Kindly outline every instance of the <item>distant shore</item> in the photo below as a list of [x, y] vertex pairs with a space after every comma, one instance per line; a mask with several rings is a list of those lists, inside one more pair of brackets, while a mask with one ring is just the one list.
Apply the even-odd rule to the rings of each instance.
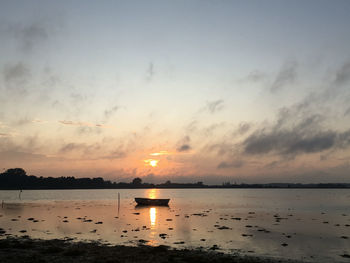
[[165, 246], [160, 246], [154, 247], [142, 245], [142, 240], [140, 240], [140, 246], [135, 247], [129, 246], [110, 246], [96, 242], [74, 242], [67, 240], [60, 240], [56, 239], [50, 240], [31, 239], [28, 237], [8, 237], [4, 239], [0, 239], [0, 259], [2, 263], [23, 262], [38, 263], [51, 262], [49, 263], [62, 262], [123, 262], [127, 263], [146, 262], [154, 263], [163, 262], [211, 262], [260, 263], [265, 263], [269, 262], [274, 263], [296, 263], [301, 261], [286, 260], [249, 256], [234, 254], [225, 254], [214, 251], [191, 250], [187, 249], [175, 250]]
[[0, 173], [0, 190], [62, 190], [67, 189], [71, 190], [76, 189], [148, 189], [152, 188], [163, 189], [252, 189], [333, 189], [350, 189], [350, 183], [316, 183], [312, 184], [290, 183], [280, 183], [250, 184], [242, 183], [240, 184], [227, 182], [223, 182], [222, 185], [207, 185], [200, 181], [195, 183], [175, 183], [168, 180], [164, 183], [157, 184], [149, 183], [144, 183], [141, 178], [134, 178], [131, 183], [121, 182], [118, 183], [105, 180], [101, 177], [93, 178], [57, 177], [39, 177], [32, 175], [28, 175], [24, 169], [20, 168], [7, 169], [4, 173]]

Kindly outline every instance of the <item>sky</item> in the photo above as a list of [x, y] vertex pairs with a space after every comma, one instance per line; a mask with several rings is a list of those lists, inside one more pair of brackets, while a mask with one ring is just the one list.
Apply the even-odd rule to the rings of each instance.
[[224, 1], [167, 0], [157, 1], [66, 1], [0, 0], [0, 170], [22, 166], [30, 175], [49, 176], [102, 177], [109, 180], [129, 182], [137, 176], [148, 182], [193, 182], [202, 181], [206, 184], [288, 182], [312, 183], [325, 182], [350, 182], [350, 1], [300, 1]]

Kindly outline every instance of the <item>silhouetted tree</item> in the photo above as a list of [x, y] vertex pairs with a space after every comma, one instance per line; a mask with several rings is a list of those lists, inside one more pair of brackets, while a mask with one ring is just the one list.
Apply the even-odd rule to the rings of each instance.
[[20, 168], [12, 168], [7, 170], [6, 170], [4, 174], [5, 175], [11, 175], [9, 176], [17, 177], [26, 176], [26, 173], [24, 169]]
[[136, 178], [134, 178], [132, 182], [133, 185], [141, 185], [142, 183], [142, 179], [138, 177]]

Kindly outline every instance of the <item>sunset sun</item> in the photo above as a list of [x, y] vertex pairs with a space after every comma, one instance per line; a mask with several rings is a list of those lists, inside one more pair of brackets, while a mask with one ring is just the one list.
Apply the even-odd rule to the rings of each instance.
[[152, 167], [156, 167], [158, 162], [157, 160], [152, 160], [151, 159], [150, 164]]
[[159, 160], [151, 159], [146, 159], [148, 160], [144, 160], [144, 161], [146, 164], [151, 166], [152, 167], [157, 167]]

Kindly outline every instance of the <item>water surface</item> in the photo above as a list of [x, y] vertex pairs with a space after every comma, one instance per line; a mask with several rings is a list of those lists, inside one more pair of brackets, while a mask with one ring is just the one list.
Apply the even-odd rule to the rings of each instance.
[[[201, 247], [208, 249], [217, 247], [224, 252], [238, 252], [260, 256], [268, 256], [303, 260], [313, 262], [349, 261], [339, 255], [350, 254], [350, 190], [316, 189], [143, 189], [119, 190], [26, 190], [19, 195], [19, 191], [0, 191], [0, 199], [4, 202], [0, 210], [0, 227], [6, 232], [1, 236], [12, 235], [28, 235], [35, 238], [73, 238], [77, 240], [96, 240], [112, 244], [136, 245], [141, 242], [150, 245], [166, 245], [182, 248], [196, 248]], [[137, 207], [133, 197], [172, 198], [168, 207]], [[121, 197], [118, 207], [118, 192]]]

